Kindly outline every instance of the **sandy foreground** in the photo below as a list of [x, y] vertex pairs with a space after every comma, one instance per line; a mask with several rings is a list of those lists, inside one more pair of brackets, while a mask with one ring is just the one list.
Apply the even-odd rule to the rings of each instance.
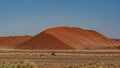
[[54, 50], [0, 50], [0, 63], [4, 62], [5, 61], [15, 62], [16, 61], [27, 61], [32, 62], [36, 64], [36, 68], [120, 68], [120, 50], [75, 50], [77, 51], [69, 50], [58, 50], [60, 51]]

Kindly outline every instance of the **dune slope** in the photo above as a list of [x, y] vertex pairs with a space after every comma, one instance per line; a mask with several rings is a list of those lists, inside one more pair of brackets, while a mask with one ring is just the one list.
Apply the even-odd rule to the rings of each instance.
[[0, 37], [0, 49], [13, 49], [20, 44], [26, 41], [32, 37], [30, 36], [10, 36], [6, 37]]

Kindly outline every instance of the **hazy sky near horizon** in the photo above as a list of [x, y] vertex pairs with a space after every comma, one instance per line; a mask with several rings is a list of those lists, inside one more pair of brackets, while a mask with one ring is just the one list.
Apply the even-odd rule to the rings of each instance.
[[24, 35], [35, 35], [47, 28], [61, 26], [67, 26], [78, 27], [86, 29], [95, 30], [103, 34], [108, 37], [113, 38], [120, 38], [120, 0], [0, 0], [0, 36], [4, 36]]

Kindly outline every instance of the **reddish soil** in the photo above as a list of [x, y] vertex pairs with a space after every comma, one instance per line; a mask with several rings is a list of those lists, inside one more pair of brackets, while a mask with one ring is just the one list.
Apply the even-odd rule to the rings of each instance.
[[104, 48], [102, 49], [112, 49], [113, 50], [120, 49], [120, 39], [112, 39], [112, 41], [113, 41], [119, 46], [115, 46]]
[[114, 47], [118, 46], [118, 42], [110, 39], [99, 33], [95, 31], [91, 30], [85, 30], [80, 28], [70, 27], [57, 27], [55, 28], [51, 28], [46, 30], [35, 36], [29, 40], [23, 43], [16, 47], [18, 49], [33, 49], [48, 50], [79, 50], [88, 49], [86, 50], [91, 49], [89, 50], [94, 49], [98, 49], [110, 47], [116, 46]]
[[20, 44], [31, 38], [31, 36], [9, 36], [7, 37], [0, 37], [0, 49], [13, 49]]

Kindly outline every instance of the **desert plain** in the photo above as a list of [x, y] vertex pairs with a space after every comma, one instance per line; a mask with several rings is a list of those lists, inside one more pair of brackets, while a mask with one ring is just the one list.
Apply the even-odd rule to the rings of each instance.
[[28, 36], [30, 35], [22, 36], [14, 36], [0, 37], [0, 68], [120, 68], [120, 49], [119, 51], [120, 44], [120, 40], [118, 39], [112, 39], [105, 36], [101, 34], [94, 30], [88, 30], [80, 28], [75, 27], [71, 27], [63, 26], [65, 27], [60, 27], [50, 28], [45, 30], [34, 36]]
[[[1, 65], [4, 62], [12, 62], [10, 63], [19, 62], [17, 61], [22, 62], [29, 62], [34, 64], [34, 67], [32, 68], [119, 68], [120, 66], [120, 51], [118, 50], [75, 50], [77, 51], [69, 50], [60, 50], [62, 51], [58, 50], [50, 50], [52, 51], [48, 50], [0, 50], [0, 57]], [[18, 68], [20, 67], [15, 67]], [[31, 68], [33, 67], [28, 67]], [[10, 68], [9, 66], [8, 68]], [[20, 68], [22, 68], [21, 66]]]

